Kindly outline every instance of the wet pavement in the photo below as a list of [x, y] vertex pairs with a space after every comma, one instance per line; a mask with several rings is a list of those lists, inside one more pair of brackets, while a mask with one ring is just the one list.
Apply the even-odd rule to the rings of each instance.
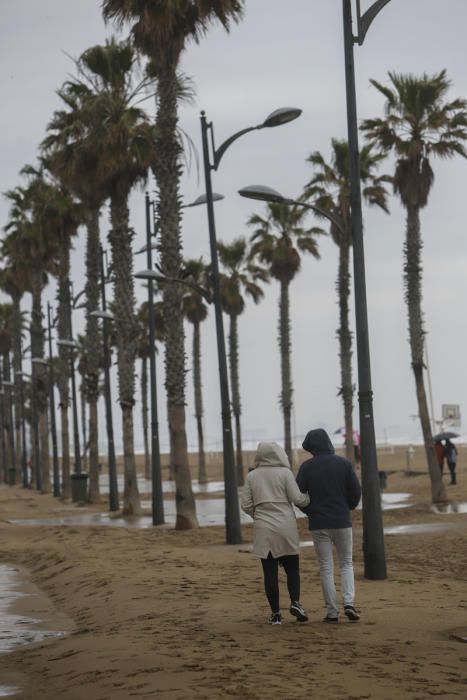
[[[141, 500], [142, 508], [147, 509], [148, 514], [137, 517], [122, 518], [106, 513], [78, 513], [61, 517], [37, 519], [13, 519], [9, 521], [13, 524], [35, 526], [40, 525], [49, 526], [72, 525], [96, 525], [115, 526], [135, 528], [147, 528], [152, 527], [152, 518], [150, 514], [151, 502], [147, 500]], [[200, 526], [225, 525], [225, 505], [224, 498], [208, 498], [197, 500], [196, 505], [197, 515]], [[383, 494], [382, 503], [383, 510], [387, 510], [409, 506], [410, 494], [404, 493]], [[168, 499], [163, 502], [166, 525], [172, 526], [175, 524], [176, 512], [176, 505], [173, 499]], [[242, 523], [252, 523], [251, 518], [240, 510], [240, 518]], [[298, 518], [307, 517], [296, 508], [296, 514]], [[219, 484], [223, 482], [210, 482]]]
[[[224, 481], [211, 481], [204, 483], [200, 483], [196, 480], [192, 480], [192, 490], [195, 495], [198, 494], [223, 493], [224, 489]], [[152, 489], [152, 483], [150, 479], [138, 476], [137, 480], [138, 488], [140, 494], [150, 494]], [[99, 478], [99, 487], [102, 494], [108, 494], [109, 490], [109, 484], [108, 475], [102, 473]], [[163, 480], [162, 485], [163, 493], [175, 493], [175, 480]], [[117, 480], [119, 493], [123, 493], [124, 485], [124, 480], [122, 475], [118, 475]]]
[[391, 526], [384, 528], [384, 535], [410, 534], [420, 534], [442, 532], [449, 529], [466, 528], [466, 522], [434, 522], [432, 523], [423, 523]]
[[450, 502], [445, 504], [432, 504], [432, 511], [439, 514], [465, 513], [467, 513], [467, 502], [456, 503], [458, 502]]

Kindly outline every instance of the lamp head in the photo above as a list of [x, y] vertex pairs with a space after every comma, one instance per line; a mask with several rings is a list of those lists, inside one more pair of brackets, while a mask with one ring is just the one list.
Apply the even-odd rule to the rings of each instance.
[[261, 126], [262, 128], [267, 127], [274, 127], [282, 125], [298, 118], [301, 114], [302, 110], [298, 108], [287, 107], [277, 109], [267, 116]]
[[[201, 194], [203, 195], [200, 195], [192, 202], [183, 206], [186, 208], [193, 207], [204, 204], [206, 204], [207, 200], [207, 195], [205, 194]], [[212, 201], [218, 201], [224, 199], [224, 196], [218, 193], [212, 193]]]
[[48, 365], [48, 361], [46, 359], [39, 357], [33, 357], [32, 359], [31, 357], [31, 362], [35, 364]]
[[108, 311], [103, 311], [95, 310], [90, 313], [90, 316], [103, 319], [112, 320], [114, 319], [114, 314]]
[[266, 186], [258, 185], [253, 185], [242, 188], [238, 192], [241, 196], [250, 199], [275, 203], [286, 203], [289, 201], [275, 189]]
[[74, 349], [78, 347], [76, 342], [74, 340], [70, 339], [59, 339], [56, 341], [57, 345]]

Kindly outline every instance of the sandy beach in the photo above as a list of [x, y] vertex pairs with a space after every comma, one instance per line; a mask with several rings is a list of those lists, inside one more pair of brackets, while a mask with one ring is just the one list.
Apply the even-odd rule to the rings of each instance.
[[[0, 655], [0, 684], [17, 686], [19, 700], [126, 700], [134, 697], [173, 700], [232, 698], [298, 700], [312, 697], [318, 700], [424, 700], [434, 696], [445, 699], [467, 697], [467, 645], [451, 636], [456, 633], [467, 636], [467, 512], [441, 513], [432, 510], [428, 474], [405, 475], [405, 449], [380, 457], [380, 466], [389, 472], [387, 493], [410, 493], [409, 506], [386, 510], [384, 518], [388, 579], [382, 582], [363, 579], [361, 513], [354, 513], [354, 549], [358, 606], [362, 611], [361, 623], [323, 624], [324, 611], [317, 567], [305, 520], [300, 518], [302, 601], [310, 616], [309, 623], [299, 624], [287, 612], [286, 588], [282, 580], [281, 600], [285, 621], [281, 627], [267, 626], [268, 609], [262, 588], [261, 567], [249, 550], [252, 534], [251, 525], [243, 525], [243, 545], [225, 546], [222, 526], [205, 527], [180, 533], [163, 526], [149, 529], [76, 525], [30, 526], [11, 524], [11, 520], [56, 517], [85, 509], [21, 487], [0, 486], [0, 562], [25, 568], [32, 582], [47, 595], [58, 613], [71, 621], [66, 636], [20, 647], [12, 653]], [[447, 486], [451, 502], [467, 504], [467, 448], [460, 448], [457, 486]], [[414, 455], [413, 470], [423, 471], [421, 456]], [[87, 506], [89, 511], [105, 512], [104, 498], [102, 506]], [[220, 478], [219, 469], [211, 466], [210, 478]]]

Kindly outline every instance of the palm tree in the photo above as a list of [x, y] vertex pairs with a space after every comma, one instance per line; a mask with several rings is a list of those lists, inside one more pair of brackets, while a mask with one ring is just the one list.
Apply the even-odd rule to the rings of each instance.
[[91, 152], [97, 156], [99, 180], [110, 200], [111, 229], [109, 235], [112, 257], [111, 265], [113, 274], [116, 336], [120, 404], [122, 409], [124, 461], [124, 514], [140, 513], [140, 502], [137, 484], [134, 450], [133, 413], [135, 386], [134, 369], [136, 354], [136, 331], [132, 244], [133, 235], [130, 229], [128, 199], [134, 186], [145, 181], [150, 164], [154, 162], [156, 129], [150, 122], [145, 112], [135, 104], [148, 85], [148, 79], [135, 80], [135, 52], [129, 42], [119, 42], [109, 39], [104, 46], [94, 46], [84, 52], [78, 62], [81, 80], [69, 88], [78, 93], [81, 106], [81, 123], [84, 127], [85, 141]]
[[283, 413], [285, 449], [292, 465], [293, 461], [291, 423], [293, 400], [293, 390], [291, 372], [290, 301], [290, 284], [300, 269], [301, 263], [300, 252], [307, 252], [319, 259], [318, 246], [314, 236], [322, 230], [315, 228], [303, 228], [302, 222], [307, 212], [302, 206], [271, 203], [267, 205], [267, 216], [252, 215], [247, 224], [255, 228], [252, 238], [251, 256], [257, 258], [268, 267], [270, 275], [280, 283], [279, 313], [279, 343], [281, 363], [281, 390], [280, 401]]
[[406, 210], [406, 236], [404, 248], [404, 271], [405, 293], [408, 311], [410, 349], [420, 418], [431, 482], [432, 500], [438, 502], [446, 500], [446, 492], [435, 457], [423, 372], [424, 368], [424, 328], [422, 306], [422, 262], [421, 258], [422, 242], [420, 218], [420, 211], [427, 205], [434, 179], [431, 161], [433, 157], [450, 158], [457, 154], [467, 157], [464, 143], [467, 139], [467, 101], [459, 98], [452, 101], [446, 101], [450, 83], [444, 70], [431, 76], [424, 74], [420, 77], [411, 74], [405, 75], [389, 72], [390, 87], [385, 86], [374, 80], [370, 81], [386, 99], [384, 118], [371, 119], [363, 122], [362, 128], [369, 139], [379, 145], [384, 153], [393, 153], [396, 158], [393, 186]]
[[[18, 481], [21, 474], [22, 452], [27, 447], [22, 443], [21, 424], [22, 409], [21, 402], [21, 378], [19, 374], [22, 370], [22, 343], [25, 320], [21, 308], [21, 302], [25, 292], [30, 290], [30, 282], [29, 267], [21, 259], [15, 258], [13, 252], [9, 249], [8, 239], [2, 241], [0, 253], [5, 265], [0, 271], [0, 289], [12, 298], [12, 336], [13, 364], [15, 391], [14, 395], [15, 413], [15, 444], [17, 448], [15, 452], [15, 466]], [[9, 241], [14, 241], [15, 237], [10, 229]], [[18, 449], [20, 445], [22, 450]]]
[[[354, 386], [352, 380], [352, 336], [349, 324], [350, 270], [350, 251], [352, 243], [349, 172], [349, 154], [348, 143], [344, 140], [332, 139], [332, 153], [330, 162], [327, 162], [319, 151], [312, 153], [308, 159], [314, 169], [314, 175], [305, 188], [303, 198], [332, 215], [341, 222], [341, 229], [332, 222], [328, 230], [339, 251], [338, 271], [336, 285], [339, 307], [339, 326], [337, 333], [339, 348], [341, 383], [339, 394], [342, 398], [344, 414], [346, 455], [349, 460], [354, 461], [353, 434], [353, 402]], [[379, 207], [387, 213], [387, 192], [383, 183], [392, 180], [387, 176], [376, 176], [375, 171], [384, 157], [368, 144], [362, 147], [360, 153], [360, 175], [362, 183], [362, 195], [367, 204]]]
[[[193, 326], [192, 364], [193, 368], [193, 382], [195, 410], [198, 438], [198, 483], [207, 483], [207, 478], [203, 426], [203, 409], [201, 367], [201, 334], [200, 329], [201, 323], [208, 317], [208, 307], [200, 293], [194, 288], [187, 287], [183, 296], [183, 312], [185, 317]], [[204, 288], [209, 284], [208, 273], [208, 267], [201, 258], [197, 260], [186, 260], [185, 265], [185, 275], [197, 285]]]
[[[231, 22], [240, 19], [244, 0], [181, 0], [177, 3], [170, 0], [102, 0], [103, 12], [105, 20], [115, 20], [121, 25], [126, 22], [133, 22], [131, 31], [136, 47], [149, 58], [157, 78], [157, 123], [159, 127], [158, 154], [153, 167], [159, 190], [158, 209], [161, 231], [161, 265], [167, 277], [178, 278], [183, 265], [180, 223], [180, 180], [182, 172], [181, 161], [182, 150], [177, 128], [178, 116], [178, 80], [177, 71], [181, 55], [189, 40], [198, 41], [212, 22], [218, 21], [227, 31]], [[183, 292], [178, 284], [164, 286], [164, 307], [166, 331], [165, 368], [171, 447], [176, 485], [176, 498], [177, 508], [176, 529], [184, 529], [198, 526], [192, 490], [187, 448], [185, 410], [185, 364], [182, 301]]]
[[[14, 435], [14, 429], [12, 417], [12, 405], [13, 401], [11, 391], [4, 391], [1, 397], [1, 424], [2, 433], [1, 438], [2, 452], [2, 476], [5, 483], [9, 482], [9, 469], [15, 469], [15, 456], [18, 449], [18, 443], [15, 442]], [[10, 382], [12, 378], [10, 357], [14, 332], [13, 324], [14, 320], [14, 312], [13, 305], [2, 303], [0, 306], [0, 356], [2, 360], [1, 377], [1, 381]], [[3, 457], [7, 457], [4, 462]]]
[[[15, 257], [20, 259], [29, 266], [30, 272], [32, 301], [31, 320], [31, 355], [35, 358], [44, 358], [44, 340], [42, 302], [42, 292], [48, 281], [48, 273], [56, 274], [58, 257], [58, 243], [54, 229], [50, 225], [49, 213], [50, 190], [42, 175], [27, 165], [23, 173], [32, 175], [26, 188], [19, 187], [6, 193], [6, 197], [11, 201], [10, 220], [4, 230], [16, 239], [10, 239], [10, 250], [15, 250]], [[42, 490], [47, 493], [51, 491], [49, 456], [48, 409], [49, 390], [47, 372], [43, 365], [34, 365], [32, 373], [33, 377], [33, 394], [38, 413], [40, 448], [39, 460], [42, 472]]]
[[257, 304], [265, 294], [257, 282], [266, 282], [269, 278], [266, 269], [255, 264], [250, 258], [247, 242], [245, 238], [238, 238], [229, 244], [218, 243], [219, 259], [224, 271], [220, 278], [222, 308], [229, 318], [229, 361], [231, 390], [232, 394], [231, 400], [235, 423], [238, 484], [243, 486], [244, 480], [244, 470], [242, 450], [241, 415], [240, 385], [239, 374], [239, 353], [238, 318], [243, 312], [245, 308], [244, 294], [248, 296]]

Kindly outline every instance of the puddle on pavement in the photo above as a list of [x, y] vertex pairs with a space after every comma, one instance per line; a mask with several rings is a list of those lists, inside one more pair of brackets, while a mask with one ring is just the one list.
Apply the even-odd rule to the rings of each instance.
[[458, 502], [450, 502], [445, 504], [433, 504], [431, 508], [434, 513], [441, 514], [466, 513], [467, 513], [467, 502], [456, 503]]
[[[150, 514], [151, 502], [147, 500], [141, 500], [142, 508], [147, 509], [148, 514], [137, 517], [125, 518], [116, 518], [108, 513], [82, 513], [60, 517], [37, 519], [13, 519], [8, 522], [14, 524], [35, 526], [40, 525], [49, 526], [72, 525], [99, 525], [138, 528], [147, 528], [152, 527], [152, 518]], [[196, 506], [198, 519], [200, 526], [225, 525], [225, 505], [224, 498], [209, 498], [197, 501]], [[396, 494], [384, 494], [382, 502], [383, 510], [401, 507], [407, 507], [410, 494], [398, 493]], [[166, 499], [164, 503], [165, 520], [167, 525], [174, 525], [176, 516], [176, 505], [173, 499]], [[240, 510], [240, 518], [242, 523], [252, 523], [251, 519]], [[296, 509], [297, 519], [306, 517], [302, 512]]]
[[384, 534], [388, 535], [401, 534], [420, 534], [437, 532], [441, 532], [459, 527], [465, 527], [465, 524], [461, 523], [442, 523], [438, 522], [436, 523], [425, 523], [389, 526], [384, 529]]
[[[196, 480], [192, 480], [192, 490], [194, 494], [219, 493], [224, 491], [224, 481], [210, 481], [206, 483], [200, 483]], [[150, 494], [152, 489], [151, 480], [143, 477], [138, 477], [137, 479], [139, 494]], [[109, 484], [108, 475], [102, 473], [99, 478], [99, 486], [102, 494], [107, 494], [109, 491]], [[175, 481], [163, 480], [162, 485], [163, 493], [175, 493]], [[123, 475], [118, 475], [117, 480], [119, 493], [123, 493], [124, 487]]]
[[0, 697], [10, 697], [15, 695], [21, 690], [17, 687], [11, 686], [0, 686]]

